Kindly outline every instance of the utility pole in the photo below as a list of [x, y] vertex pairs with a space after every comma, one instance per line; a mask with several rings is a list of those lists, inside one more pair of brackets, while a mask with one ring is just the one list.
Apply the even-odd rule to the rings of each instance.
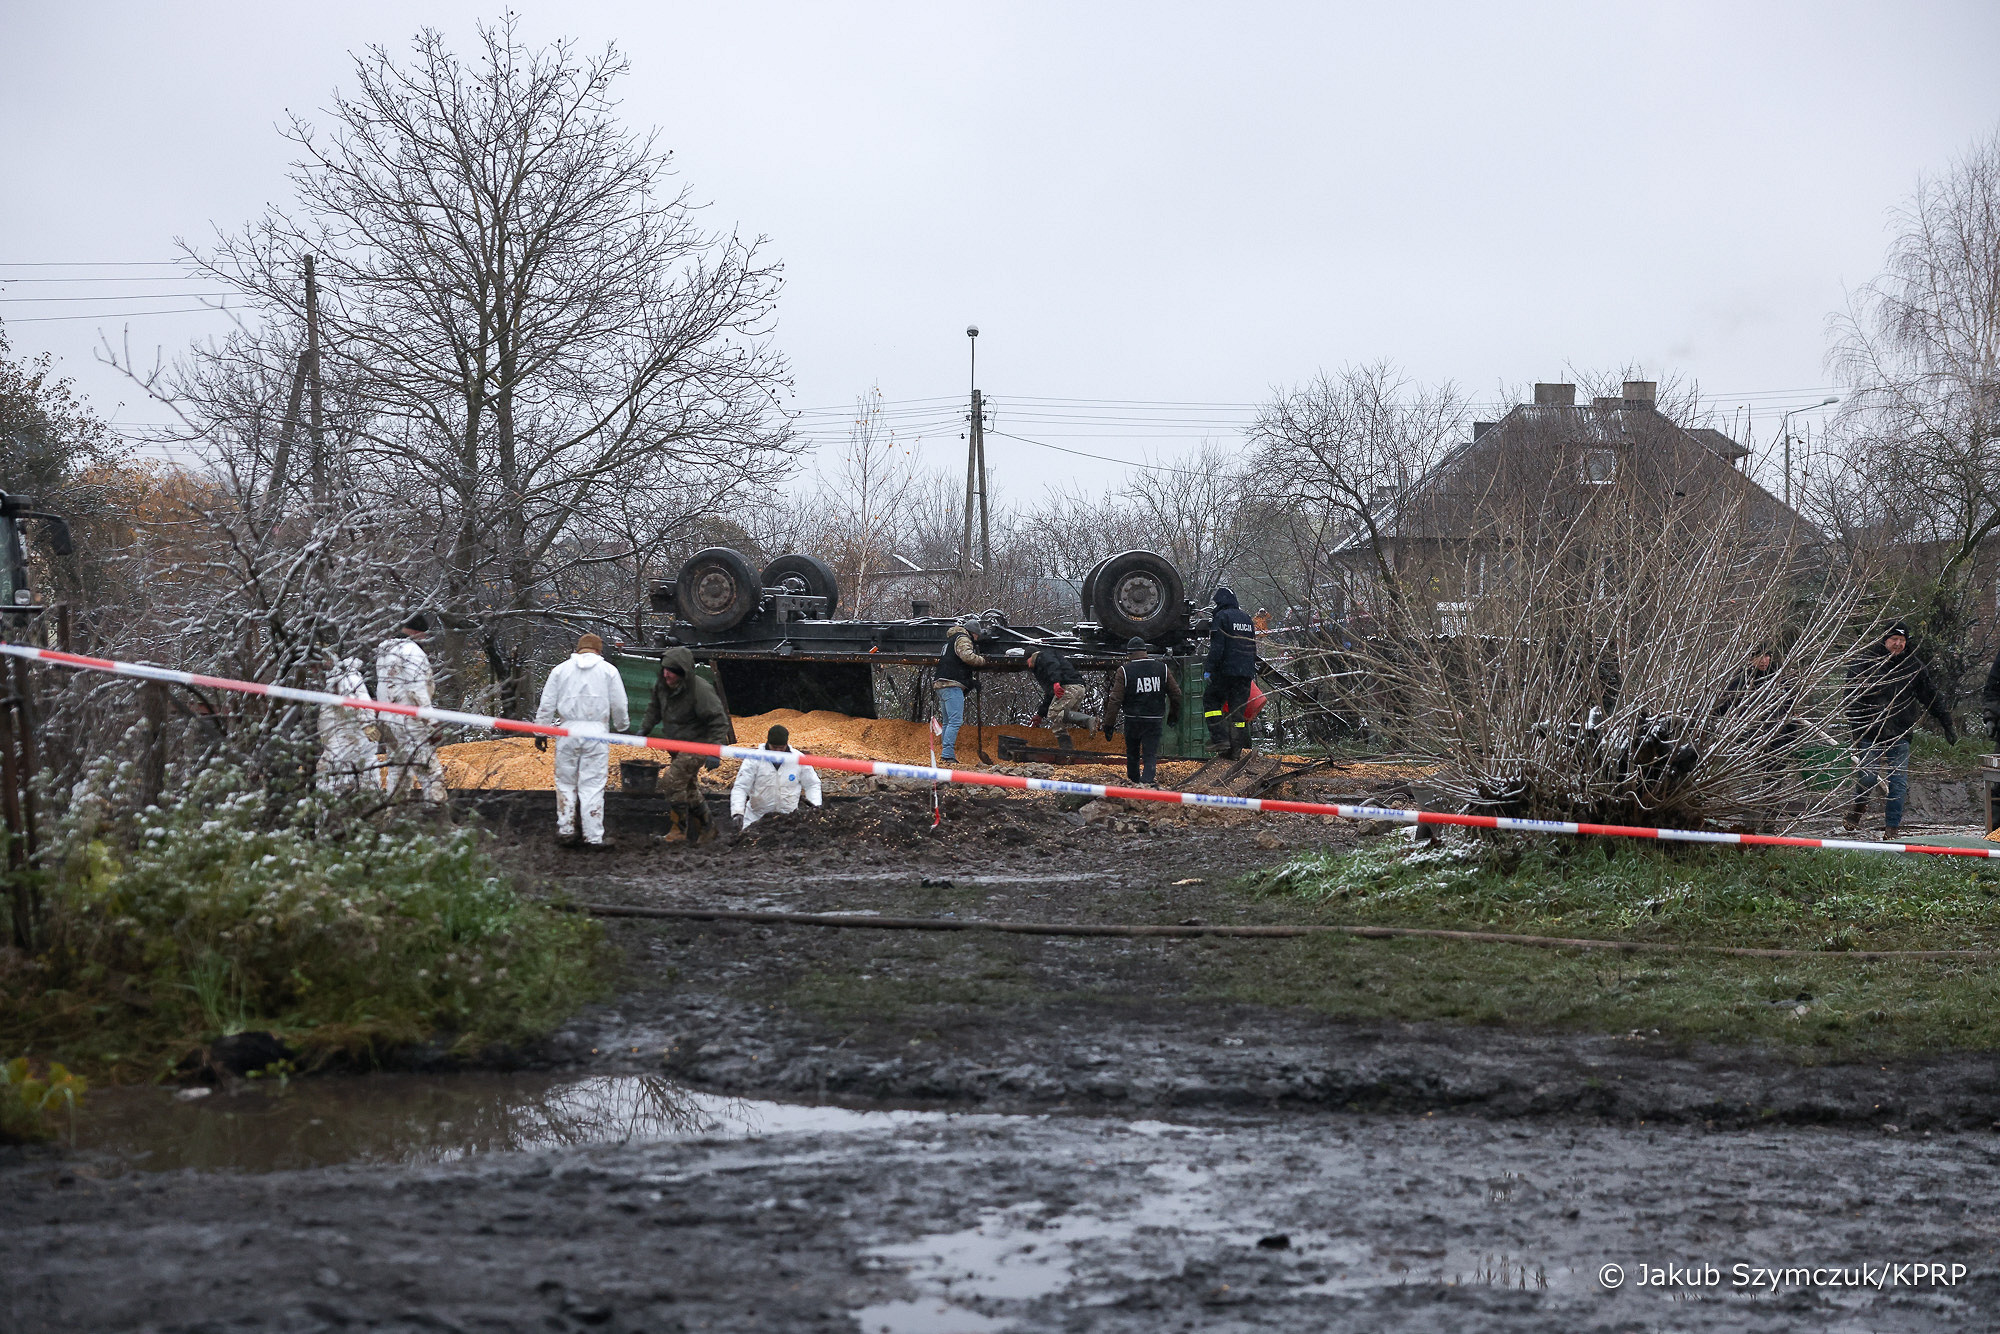
[[306, 255], [305, 262], [307, 343], [306, 362], [309, 391], [309, 441], [311, 453], [312, 484], [315, 503], [322, 506], [329, 500], [329, 491], [323, 432], [320, 339], [315, 256]]
[[1783, 444], [1784, 490], [1784, 503], [1789, 508], [1792, 503], [1792, 452], [1791, 448], [1792, 438], [1789, 429], [1789, 418], [1797, 413], [1833, 405], [1839, 402], [1838, 397], [1828, 397], [1811, 409], [1805, 408], [1798, 408], [1785, 412], [1781, 418], [1780, 432]]
[[967, 327], [971, 360], [970, 412], [968, 437], [968, 458], [964, 518], [958, 567], [961, 580], [970, 575], [975, 494], [978, 498], [983, 534], [985, 530], [982, 411], [980, 394], [976, 386], [976, 340], [979, 331], [976, 325]]

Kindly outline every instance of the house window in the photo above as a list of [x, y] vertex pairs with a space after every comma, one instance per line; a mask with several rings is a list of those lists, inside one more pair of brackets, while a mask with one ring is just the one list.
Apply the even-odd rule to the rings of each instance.
[[1580, 463], [1580, 480], [1585, 483], [1595, 485], [1609, 484], [1615, 477], [1617, 462], [1616, 452], [1608, 449], [1593, 449], [1585, 452]]

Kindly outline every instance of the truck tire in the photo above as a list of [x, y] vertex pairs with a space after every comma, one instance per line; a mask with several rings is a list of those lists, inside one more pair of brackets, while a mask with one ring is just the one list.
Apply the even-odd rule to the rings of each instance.
[[679, 617], [702, 631], [717, 632], [734, 629], [757, 609], [762, 587], [757, 571], [743, 555], [731, 548], [713, 547], [695, 553], [681, 568], [674, 586]]
[[1083, 579], [1080, 589], [1080, 596], [1083, 618], [1087, 621], [1095, 619], [1096, 615], [1095, 600], [1095, 586], [1100, 573], [1111, 558], [1106, 556], [1096, 562]]
[[839, 587], [835, 573], [824, 561], [806, 554], [788, 554], [775, 559], [763, 569], [761, 577], [763, 588], [778, 588], [789, 578], [803, 583], [805, 595], [826, 598], [826, 607], [817, 619], [831, 619], [839, 608]]
[[1116, 641], [1136, 637], [1154, 641], [1181, 625], [1184, 614], [1184, 585], [1180, 573], [1168, 559], [1151, 551], [1133, 550], [1111, 557], [1098, 569], [1092, 587], [1094, 607], [1099, 625]]

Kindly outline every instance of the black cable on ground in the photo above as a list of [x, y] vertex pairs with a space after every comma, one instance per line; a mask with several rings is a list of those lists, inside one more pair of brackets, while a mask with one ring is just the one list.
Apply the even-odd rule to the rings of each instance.
[[1885, 950], [1828, 951], [1549, 937], [1519, 934], [1424, 928], [1326, 924], [1242, 925], [1032, 923], [950, 918], [902, 918], [860, 914], [821, 914], [711, 908], [662, 908], [620, 905], [582, 904], [558, 906], [598, 917], [740, 922], [758, 924], [890, 930], [979, 931], [1048, 936], [1196, 938], [1200, 937], [1289, 938], [1336, 933], [1363, 938], [1425, 938], [1487, 944], [1507, 944], [1538, 948], [1591, 949], [1625, 952], [1696, 952], [1759, 958], [1842, 958], [1862, 960], [1912, 959], [1953, 960], [2000, 957], [1998, 949]]

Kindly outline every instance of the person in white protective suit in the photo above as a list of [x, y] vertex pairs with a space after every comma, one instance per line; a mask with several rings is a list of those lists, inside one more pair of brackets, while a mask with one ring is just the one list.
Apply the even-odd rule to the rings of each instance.
[[[335, 794], [366, 790], [371, 786], [380, 790], [380, 779], [376, 769], [377, 744], [368, 730], [373, 717], [369, 711], [332, 705], [320, 705], [318, 721], [320, 748], [315, 784], [322, 793]], [[326, 690], [344, 698], [371, 699], [359, 657], [339, 658], [326, 681]]]
[[[385, 712], [381, 717], [388, 745], [387, 771], [391, 796], [400, 797], [410, 788], [427, 803], [442, 804], [446, 799], [444, 772], [436, 752], [442, 730], [428, 720]], [[376, 657], [378, 699], [383, 702], [427, 708], [433, 705], [434, 679], [431, 664], [421, 644], [428, 633], [428, 618], [420, 612], [404, 621], [398, 634], [379, 645]]]
[[731, 815], [739, 819], [739, 830], [744, 830], [764, 816], [795, 813], [802, 798], [814, 806], [822, 805], [821, 785], [816, 769], [799, 764], [797, 753], [789, 745], [789, 731], [783, 724], [770, 727], [764, 749], [784, 756], [778, 761], [742, 759], [731, 793]]
[[[556, 723], [571, 729], [625, 732], [630, 725], [627, 695], [621, 672], [602, 657], [603, 642], [595, 633], [580, 636], [575, 653], [550, 674], [542, 693], [535, 722], [545, 725]], [[597, 849], [611, 846], [603, 831], [609, 743], [589, 736], [556, 738], [555, 778], [558, 842], [568, 847], [581, 842]], [[536, 737], [537, 749], [546, 751], [548, 738]]]

